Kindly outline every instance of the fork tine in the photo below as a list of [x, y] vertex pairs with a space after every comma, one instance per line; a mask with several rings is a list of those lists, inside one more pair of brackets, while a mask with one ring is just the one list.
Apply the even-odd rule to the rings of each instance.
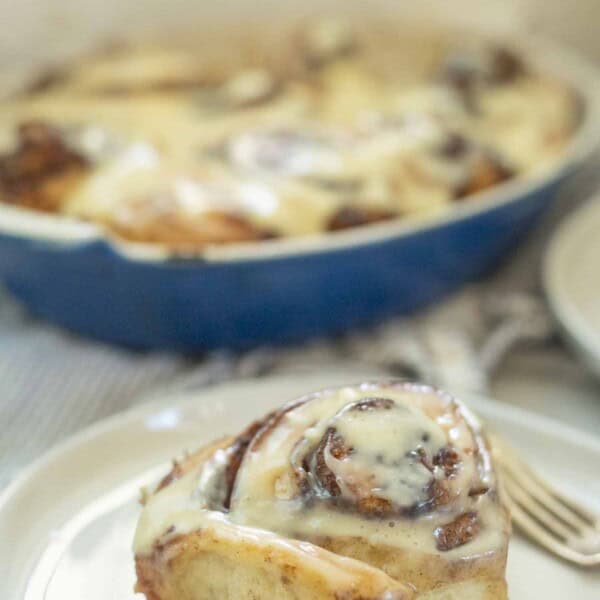
[[596, 515], [593, 514], [585, 508], [575, 502], [570, 498], [557, 491], [546, 484], [545, 486], [553, 498], [554, 498], [586, 522], [596, 531], [600, 531], [600, 518]]
[[509, 445], [496, 435], [489, 437], [500, 469], [501, 485], [505, 492], [514, 522], [529, 537], [559, 557], [582, 566], [593, 566], [600, 565], [600, 519], [551, 487], [528, 466]]
[[[556, 508], [557, 515], [567, 522], [571, 522], [564, 512], [564, 510], [570, 511], [570, 515], [596, 530], [600, 530], [600, 518], [582, 506], [558, 491], [541, 478], [531, 467], [520, 458], [515, 450], [499, 436], [492, 434], [490, 437], [494, 448], [500, 451], [498, 457], [505, 467], [514, 471], [516, 465], [523, 472], [523, 476], [519, 478], [521, 482], [526, 483], [529, 489], [533, 488], [531, 481], [539, 485], [540, 491], [544, 490], [548, 496], [544, 496], [544, 500], [549, 496], [554, 500], [553, 504]], [[504, 456], [511, 460], [505, 460]], [[559, 505], [565, 509], [559, 508]]]
[[564, 559], [582, 566], [595, 566], [600, 565], [600, 553], [586, 555], [571, 548], [550, 535], [527, 512], [522, 509], [518, 503], [511, 501], [511, 514], [514, 521], [519, 527], [523, 531], [532, 539], [556, 555]]
[[534, 482], [529, 478], [527, 473], [519, 469], [520, 464], [516, 466], [508, 463], [503, 463], [502, 465], [505, 475], [510, 476], [520, 488], [529, 494], [539, 505], [547, 510], [563, 523], [571, 527], [572, 531], [583, 534], [586, 533], [596, 532], [597, 530], [590, 526], [588, 521], [580, 517], [579, 514], [565, 507], [563, 503], [559, 502], [553, 494], [549, 493], [547, 489], [538, 485], [537, 480]]
[[533, 501], [531, 496], [515, 483], [507, 476], [504, 482], [505, 488], [510, 497], [533, 517], [542, 526], [562, 542], [566, 542], [569, 538], [573, 536], [573, 530], [566, 527], [562, 522], [555, 519], [543, 506], [538, 503]]

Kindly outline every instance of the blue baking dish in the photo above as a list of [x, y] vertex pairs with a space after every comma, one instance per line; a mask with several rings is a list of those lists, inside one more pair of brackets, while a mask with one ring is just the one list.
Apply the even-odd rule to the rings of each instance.
[[0, 205], [0, 276], [9, 290], [35, 314], [67, 328], [101, 340], [141, 348], [161, 348], [192, 352], [218, 348], [244, 349], [263, 344], [286, 343], [369, 325], [392, 315], [410, 312], [434, 301], [483, 274], [517, 244], [553, 198], [560, 183], [574, 172], [596, 145], [600, 115], [600, 88], [596, 71], [579, 58], [529, 39], [522, 49], [543, 69], [559, 75], [579, 92], [582, 102], [582, 123], [562, 159], [551, 171], [502, 184], [461, 205], [445, 216], [422, 221], [388, 222], [320, 236], [209, 248], [195, 258], [178, 259], [159, 247], [119, 242], [109, 238], [93, 225]]

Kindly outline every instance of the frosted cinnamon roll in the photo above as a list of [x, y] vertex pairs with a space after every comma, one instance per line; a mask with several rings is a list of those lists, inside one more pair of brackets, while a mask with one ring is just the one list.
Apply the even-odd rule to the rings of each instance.
[[372, 383], [323, 391], [292, 402], [251, 425], [237, 437], [222, 440], [179, 461], [146, 502], [134, 539], [138, 588], [149, 600], [270, 598], [335, 599], [505, 599], [507, 595], [504, 576], [509, 529], [508, 515], [501, 503], [489, 450], [476, 419], [464, 406], [446, 394], [422, 384]]

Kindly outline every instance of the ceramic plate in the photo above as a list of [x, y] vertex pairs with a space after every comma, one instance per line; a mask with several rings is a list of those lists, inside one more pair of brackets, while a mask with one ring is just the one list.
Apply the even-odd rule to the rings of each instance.
[[[324, 376], [290, 376], [224, 385], [188, 395], [169, 398], [117, 416], [91, 427], [55, 449], [27, 470], [0, 497], [0, 599], [9, 600], [133, 600], [134, 571], [130, 546], [139, 509], [137, 502], [140, 487], [153, 482], [167, 470], [169, 459], [185, 448], [194, 448], [222, 434], [235, 432], [253, 418], [299, 394], [329, 385], [358, 381], [359, 373]], [[494, 428], [506, 436], [529, 457], [530, 461], [565, 490], [600, 510], [600, 480], [597, 467], [600, 462], [600, 442], [548, 420], [480, 398], [469, 398], [468, 403]], [[511, 600], [523, 600], [531, 598], [597, 600], [600, 587], [600, 572], [585, 572], [562, 563], [515, 535], [510, 548], [508, 575]]]
[[544, 281], [550, 307], [570, 343], [594, 372], [600, 377], [600, 197], [596, 197], [561, 226], [550, 245], [544, 267]]

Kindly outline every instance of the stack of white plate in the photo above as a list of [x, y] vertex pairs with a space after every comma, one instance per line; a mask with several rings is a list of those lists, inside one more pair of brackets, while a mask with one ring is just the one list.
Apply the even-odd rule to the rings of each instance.
[[561, 328], [567, 340], [584, 361], [600, 377], [600, 196], [593, 199], [563, 224], [551, 242], [546, 257], [544, 268], [544, 283], [550, 308]]

